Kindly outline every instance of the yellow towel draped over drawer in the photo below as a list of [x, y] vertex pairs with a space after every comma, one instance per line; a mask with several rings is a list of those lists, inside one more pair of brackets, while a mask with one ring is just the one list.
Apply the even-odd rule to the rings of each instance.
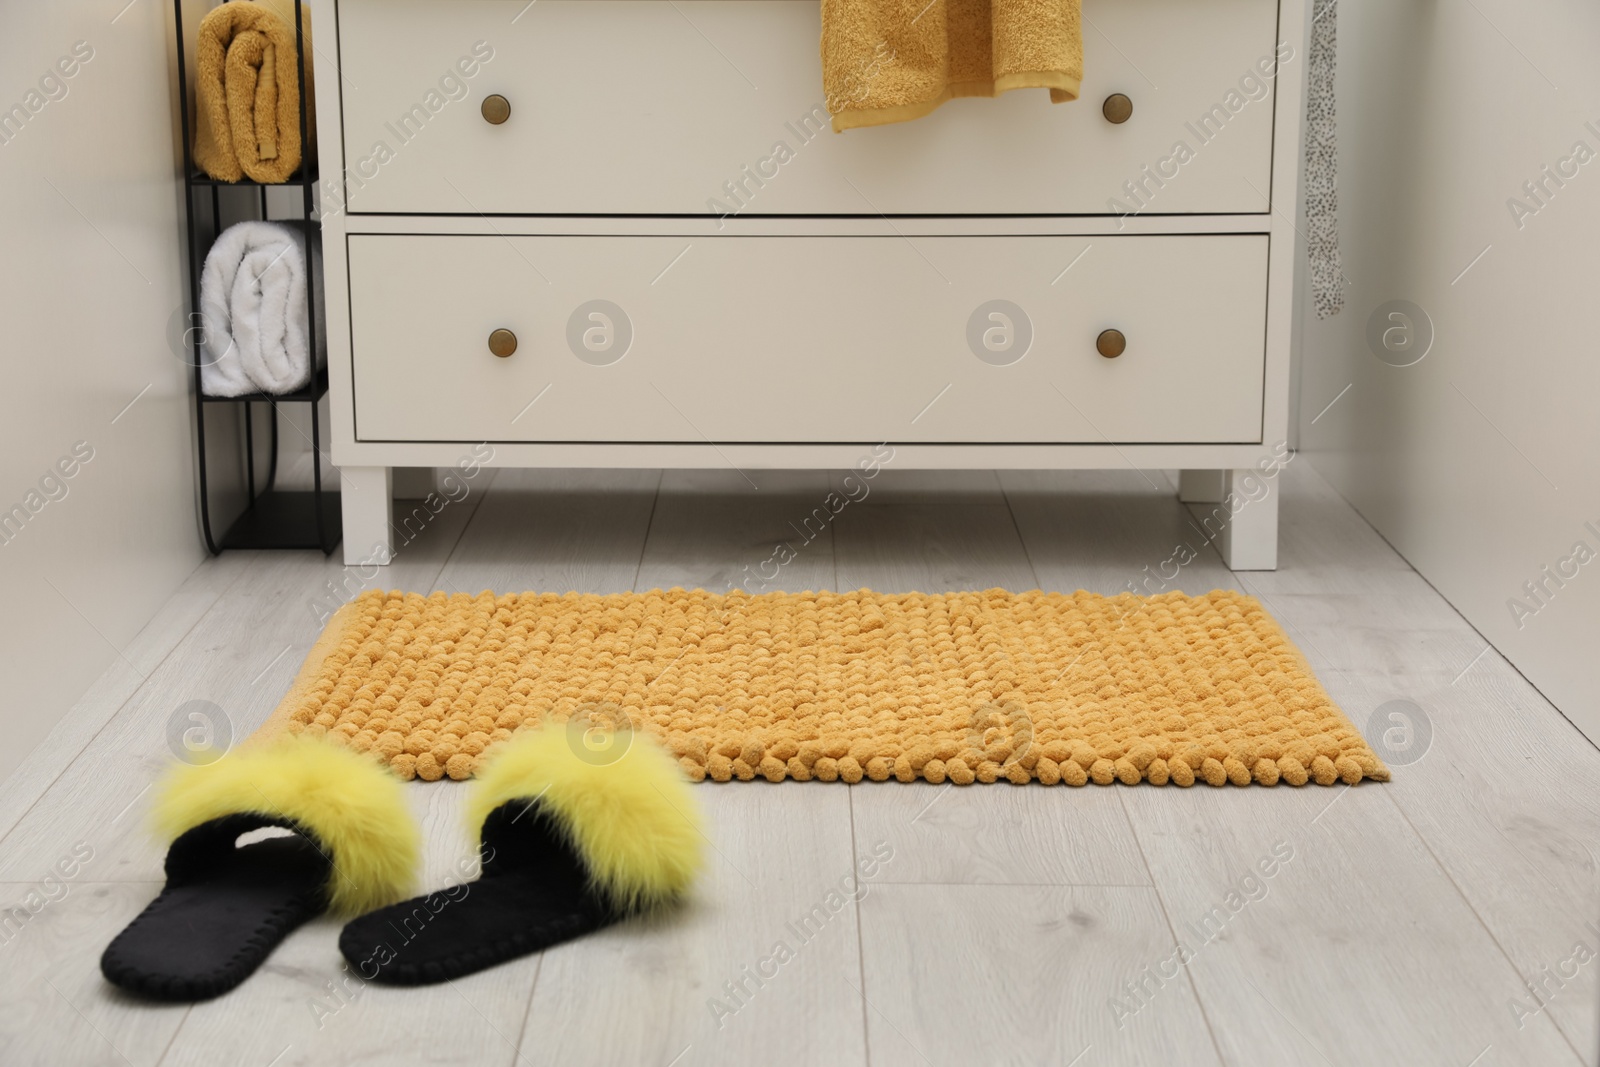
[[1016, 88], [1048, 88], [1053, 103], [1077, 99], [1083, 71], [1081, 0], [822, 0], [821, 50], [825, 91], [835, 130], [907, 121], [927, 114], [947, 100], [965, 96], [993, 96]]

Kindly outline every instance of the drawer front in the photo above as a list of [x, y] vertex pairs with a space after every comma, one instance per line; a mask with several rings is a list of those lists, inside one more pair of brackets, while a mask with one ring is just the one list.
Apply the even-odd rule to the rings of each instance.
[[[1068, 237], [683, 237], [351, 235], [348, 240], [356, 436], [365, 441], [670, 442], [1251, 443], [1261, 440], [1268, 238], [1263, 235]], [[1109, 359], [1097, 347], [1106, 330], [1121, 331], [1126, 350]], [[503, 329], [516, 339], [508, 356], [491, 351], [491, 336]], [[505, 353], [511, 339], [501, 334], [492, 345]]]
[[[543, 0], [517, 13], [515, 4], [461, 0], [340, 0], [339, 10], [347, 205], [351, 212], [614, 214], [983, 214], [1246, 213], [1267, 211], [1272, 137], [1273, 68], [1278, 0], [1086, 0], [1084, 85], [1081, 100], [1052, 106], [1043, 90], [1022, 90], [994, 100], [955, 100], [917, 122], [833, 134], [827, 124], [818, 53], [820, 4], [812, 0]], [[1132, 99], [1132, 117], [1119, 125], [1107, 121], [1102, 101], [1118, 92]], [[497, 125], [485, 120], [480, 105], [493, 94], [509, 101], [510, 117]], [[1302, 60], [1296, 55], [1283, 66], [1289, 76]]]

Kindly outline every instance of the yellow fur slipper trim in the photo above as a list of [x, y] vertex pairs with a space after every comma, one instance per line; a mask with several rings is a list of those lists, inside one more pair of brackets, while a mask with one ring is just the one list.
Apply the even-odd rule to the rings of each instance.
[[611, 734], [603, 751], [591, 747], [581, 722], [575, 721], [520, 733], [489, 754], [472, 787], [467, 804], [471, 830], [479, 836], [489, 814], [509, 801], [526, 800], [549, 816], [584, 861], [596, 890], [616, 908], [632, 911], [663, 904], [686, 893], [702, 866], [702, 815], [677, 760], [644, 733], [626, 730]]
[[329, 911], [347, 915], [361, 914], [409, 895], [421, 860], [420, 836], [405, 800], [403, 783], [374, 760], [319, 739], [291, 736], [258, 748], [232, 752], [218, 761], [201, 766], [182, 765], [171, 770], [160, 786], [154, 809], [154, 823], [169, 842], [197, 826], [228, 815], [254, 813], [312, 834], [333, 863], [328, 886]]

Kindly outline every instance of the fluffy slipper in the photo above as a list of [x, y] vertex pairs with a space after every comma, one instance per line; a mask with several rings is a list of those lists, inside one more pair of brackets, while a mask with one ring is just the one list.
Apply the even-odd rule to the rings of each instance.
[[[173, 1001], [202, 1000], [227, 992], [248, 977], [293, 929], [324, 910], [351, 916], [395, 901], [411, 890], [420, 852], [420, 838], [404, 799], [401, 781], [372, 760], [321, 740], [291, 737], [256, 750], [234, 752], [209, 765], [176, 767], [163, 782], [154, 810], [157, 827], [171, 843], [165, 860], [166, 884], [161, 894], [110, 943], [101, 960], [102, 973], [115, 985], [145, 997]], [[241, 836], [268, 826], [291, 832], [240, 845]]]
[[701, 822], [693, 796], [676, 760], [642, 734], [624, 730], [610, 735], [603, 751], [588, 744], [594, 737], [576, 724], [550, 726], [515, 737], [489, 758], [470, 789], [467, 814], [479, 837], [480, 878], [362, 916], [344, 927], [340, 951], [363, 978], [406, 985], [435, 983], [463, 976], [580, 936], [632, 915], [671, 904], [685, 896], [701, 866]]

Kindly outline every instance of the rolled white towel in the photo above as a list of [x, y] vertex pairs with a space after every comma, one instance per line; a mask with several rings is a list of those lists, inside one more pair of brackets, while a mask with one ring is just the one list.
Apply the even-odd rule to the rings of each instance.
[[248, 221], [233, 225], [220, 234], [207, 256], [201, 280], [201, 323], [204, 331], [202, 389], [209, 396], [237, 396], [258, 391], [273, 394], [288, 393], [307, 384], [314, 365], [321, 365], [321, 345], [309, 345], [304, 233], [274, 222]]

